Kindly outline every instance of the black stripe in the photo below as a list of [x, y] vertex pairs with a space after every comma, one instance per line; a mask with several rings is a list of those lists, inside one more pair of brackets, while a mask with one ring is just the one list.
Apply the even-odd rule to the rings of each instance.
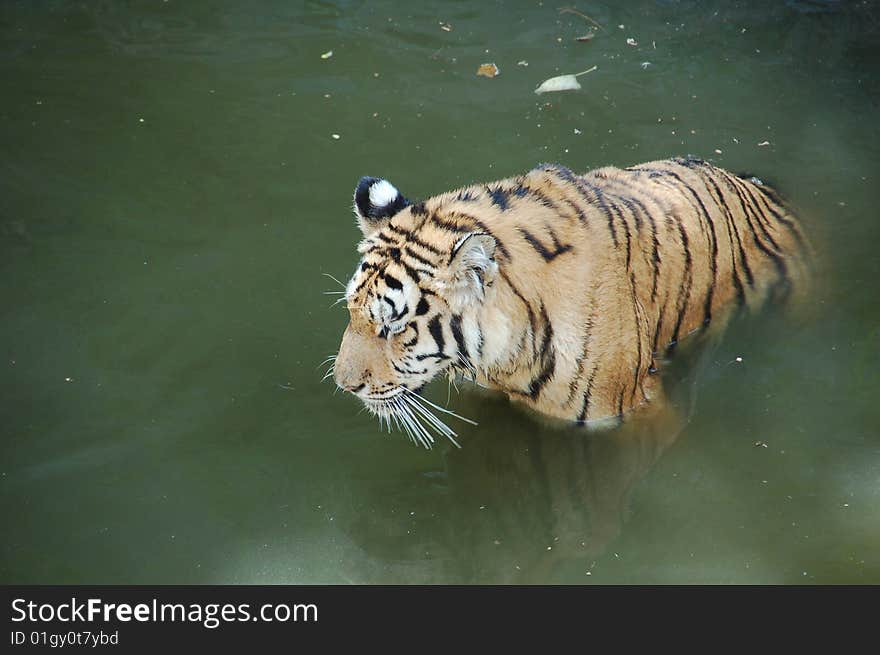
[[416, 252], [409, 244], [405, 244], [403, 248], [405, 254], [409, 257], [426, 266], [434, 268], [437, 264], [436, 262], [430, 260]]
[[416, 269], [412, 267], [407, 263], [401, 260], [398, 260], [398, 264], [403, 267], [407, 274], [413, 281], [417, 283], [421, 279], [419, 275], [420, 271], [426, 273], [429, 277], [433, 277], [433, 273], [426, 271], [421, 271], [420, 269]]
[[437, 359], [441, 361], [450, 359], [452, 358], [440, 351], [433, 353], [422, 354], [416, 355], [415, 360], [422, 361], [426, 359], [433, 358]]
[[499, 184], [493, 188], [488, 186], [486, 188], [487, 192], [491, 199], [493, 204], [499, 207], [503, 211], [509, 209], [508, 191], [506, 190]]
[[658, 355], [658, 343], [665, 311], [665, 304], [660, 306], [660, 311], [655, 329], [653, 338], [652, 351], [652, 355]]
[[428, 369], [426, 368], [420, 371], [412, 370], [407, 368], [399, 367], [396, 363], [392, 361], [391, 364], [393, 369], [397, 372], [401, 374], [408, 375], [422, 375], [428, 372]]
[[[583, 345], [580, 354], [575, 363], [573, 376], [569, 383], [569, 393], [565, 403], [566, 405], [570, 405], [573, 401], [582, 377], [581, 370], [583, 363], [587, 357], [591, 342], [592, 332], [594, 326], [593, 321], [595, 313], [595, 307], [591, 304], [591, 312], [584, 324], [584, 332], [582, 338]], [[595, 294], [595, 287], [590, 293]]]
[[641, 379], [642, 355], [641, 332], [641, 327], [638, 310], [636, 291], [636, 284], [634, 272], [630, 272], [631, 289], [633, 305], [633, 313], [635, 329], [635, 334], [637, 350], [637, 360], [634, 378], [633, 390], [631, 396], [631, 404], [635, 399], [635, 395]]
[[423, 248], [436, 255], [442, 255], [441, 251], [436, 248], [422, 239], [415, 233], [411, 231], [390, 223], [385, 227], [392, 232], [404, 237], [404, 242], [408, 244], [415, 244]]
[[391, 275], [386, 272], [383, 277], [385, 284], [390, 288], [396, 290], [402, 290], [403, 286], [401, 282]]
[[450, 321], [450, 327], [457, 346], [459, 358], [463, 359], [465, 363], [470, 364], [470, 358], [462, 331], [461, 325], [462, 317], [459, 315], [453, 315]]
[[761, 208], [751, 191], [752, 185], [744, 181], [737, 181], [737, 185], [746, 195], [750, 203], [750, 208], [756, 221], [762, 229], [762, 232], [777, 251], [781, 253], [782, 249], [770, 234], [769, 229], [774, 229], [771, 225], [766, 213]]
[[495, 239], [497, 251], [505, 258], [509, 260], [509, 253], [500, 239], [481, 221], [473, 216], [459, 212], [453, 212], [450, 217], [459, 218], [471, 222], [473, 226], [463, 226], [449, 220], [441, 217], [435, 212], [429, 217], [437, 226], [449, 231], [456, 233], [467, 233], [477, 231], [492, 237]]
[[596, 204], [607, 218], [609, 230], [611, 234], [613, 243], [615, 248], [619, 247], [616, 229], [614, 223], [613, 216], [606, 202], [605, 197], [600, 188], [584, 180], [583, 185], [587, 187], [594, 195], [591, 204]]
[[557, 205], [542, 191], [529, 186], [520, 185], [520, 188], [524, 188], [527, 192], [527, 196], [536, 201], [540, 204], [554, 211], [554, 213], [559, 213]]
[[419, 301], [416, 307], [416, 313], [415, 311], [416, 316], [421, 316], [425, 314], [429, 311], [429, 305], [426, 299], [423, 296]]
[[518, 230], [529, 244], [540, 254], [545, 261], [549, 262], [564, 253], [572, 250], [573, 246], [569, 244], [563, 245], [559, 242], [554, 232], [548, 228], [553, 242], [553, 249], [552, 251], [539, 240], [524, 228], [519, 227]]
[[[737, 293], [738, 304], [742, 307], [745, 303], [745, 293], [743, 285], [738, 273], [735, 254], [733, 249], [734, 243], [734, 229], [732, 225], [734, 221], [731, 211], [720, 188], [712, 177], [706, 175], [705, 180], [715, 192], [718, 197], [713, 199], [721, 208], [725, 214], [725, 218], [730, 246], [730, 251], [732, 267], [732, 276]], [[748, 266], [743, 248], [739, 238], [738, 233], [736, 233], [736, 240], [747, 275], [747, 279], [751, 280], [751, 272]]]
[[685, 261], [685, 268], [682, 281], [682, 285], [679, 290], [679, 298], [677, 302], [677, 306], [678, 314], [669, 346], [670, 351], [674, 348], [679, 339], [681, 326], [688, 307], [693, 276], [692, 271], [692, 259], [688, 237], [680, 218], [676, 216], [676, 221], [680, 234]]
[[583, 398], [582, 406], [577, 418], [577, 422], [583, 424], [588, 414], [589, 406], [594, 378], [596, 371], [595, 366], [592, 372], [591, 372]]
[[444, 352], [445, 340], [443, 334], [443, 330], [440, 321], [440, 314], [436, 314], [428, 323], [428, 328], [429, 332], [435, 341], [438, 351]]
[[[651, 228], [652, 246], [652, 260], [653, 274], [651, 294], [652, 301], [656, 303], [661, 260], [659, 252], [659, 243], [656, 222], [653, 215], [641, 201], [635, 198], [628, 198], [626, 199], [638, 208], [650, 224]], [[658, 200], [652, 198], [659, 208], [661, 206]], [[632, 210], [636, 213], [636, 210]]]
[[[758, 236], [758, 232], [752, 222], [751, 217], [752, 213], [744, 197], [738, 188], [733, 184], [729, 176], [723, 175], [728, 181], [728, 185], [731, 186], [738, 197], [742, 206], [744, 217], [748, 225], [752, 232], [755, 245], [773, 261], [782, 279], [787, 279], [787, 267], [783, 259], [779, 253], [767, 247]], [[776, 244], [773, 240], [769, 239], [771, 244]]]
[[391, 309], [391, 317], [392, 319], [398, 315], [396, 305], [388, 297], [383, 295], [384, 296], [380, 296], [380, 299], [387, 303]]
[[539, 358], [541, 366], [539, 373], [529, 384], [527, 393], [532, 399], [536, 399], [545, 385], [552, 377], [555, 371], [556, 359], [555, 354], [555, 350], [552, 345], [553, 329], [543, 304], [542, 302], [540, 311], [542, 320], [544, 321], [544, 333]]
[[432, 222], [439, 227], [447, 231], [457, 233], [464, 234], [473, 231], [473, 226], [463, 226], [442, 217], [435, 212], [429, 217]]
[[608, 205], [614, 214], [622, 224], [626, 238], [626, 247], [625, 270], [630, 270], [631, 258], [631, 235], [628, 223], [627, 222], [624, 217], [623, 212], [616, 203], [609, 199]]
[[[704, 305], [704, 315], [703, 324], [708, 324], [711, 320], [711, 311], [713, 298], [717, 277], [717, 259], [718, 253], [717, 238], [713, 221], [707, 209], [696, 191], [675, 172], [668, 171], [668, 174], [679, 182], [690, 194], [697, 203], [704, 218], [709, 228], [710, 236], [710, 242], [712, 251], [711, 268], [711, 279]], [[688, 160], [688, 164], [700, 164], [702, 160]]]
[[419, 338], [419, 331], [418, 324], [414, 321], [409, 324], [409, 327], [412, 327], [415, 333], [412, 339], [402, 344], [406, 348], [410, 348], [418, 342]]

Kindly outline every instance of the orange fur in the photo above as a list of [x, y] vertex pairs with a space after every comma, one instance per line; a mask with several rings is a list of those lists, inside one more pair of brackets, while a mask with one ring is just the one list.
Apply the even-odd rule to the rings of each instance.
[[451, 366], [543, 413], [568, 420], [585, 421], [618, 416], [652, 399], [659, 389], [656, 373], [661, 356], [688, 334], [710, 323], [723, 326], [737, 305], [753, 309], [770, 299], [781, 301], [804, 289], [809, 246], [796, 220], [769, 188], [696, 159], [656, 161], [625, 169], [606, 167], [579, 176], [555, 165], [543, 165], [521, 176], [441, 194], [374, 221], [363, 219], [362, 265], [347, 287], [351, 321], [341, 344], [335, 371], [337, 383], [370, 403], [381, 403], [399, 388], [417, 389]]

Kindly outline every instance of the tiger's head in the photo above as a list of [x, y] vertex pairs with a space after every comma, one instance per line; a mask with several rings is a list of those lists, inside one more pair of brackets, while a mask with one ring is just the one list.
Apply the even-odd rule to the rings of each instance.
[[425, 385], [440, 374], [455, 370], [473, 373], [473, 358], [482, 346], [476, 316], [490, 292], [498, 267], [494, 258], [496, 242], [492, 236], [478, 232], [449, 230], [449, 222], [444, 223], [444, 195], [413, 205], [387, 180], [364, 176], [357, 185], [354, 196], [354, 210], [363, 238], [358, 248], [361, 259], [344, 291], [350, 318], [334, 363], [334, 378], [338, 387], [357, 396], [388, 427], [400, 427], [414, 440], [429, 448], [433, 440], [432, 431], [454, 440], [455, 433], [436, 417], [435, 411], [451, 413], [431, 403], [418, 393]]

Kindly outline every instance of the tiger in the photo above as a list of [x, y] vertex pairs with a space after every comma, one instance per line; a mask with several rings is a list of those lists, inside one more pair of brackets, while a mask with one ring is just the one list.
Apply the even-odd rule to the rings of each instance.
[[502, 392], [540, 415], [588, 426], [618, 420], [662, 395], [660, 370], [682, 338], [708, 326], [721, 330], [738, 310], [753, 311], [768, 303], [783, 304], [805, 293], [812, 250], [801, 224], [777, 192], [756, 177], [736, 174], [691, 155], [620, 168], [607, 166], [578, 175], [560, 164], [541, 164], [524, 174], [485, 184], [474, 184], [413, 203], [390, 180], [363, 176], [354, 192], [354, 213], [363, 237], [358, 246], [360, 260], [344, 291], [349, 317], [331, 372], [338, 387], [354, 395], [390, 429], [394, 423], [427, 448], [439, 433], [457, 444], [454, 433], [435, 412], [453, 413], [427, 400], [421, 392], [428, 383], [443, 373], [469, 378], [478, 385]]

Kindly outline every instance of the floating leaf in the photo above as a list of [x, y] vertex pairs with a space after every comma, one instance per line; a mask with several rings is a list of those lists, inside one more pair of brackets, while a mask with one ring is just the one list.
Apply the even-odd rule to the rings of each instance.
[[489, 78], [493, 78], [498, 75], [499, 75], [500, 71], [495, 63], [485, 63], [480, 65], [476, 72], [476, 76], [483, 76]]
[[597, 65], [589, 69], [576, 74], [564, 75], [547, 79], [535, 89], [535, 93], [539, 95], [543, 93], [572, 90], [578, 90], [582, 88], [577, 79], [578, 76], [586, 74], [597, 69]]
[[542, 94], [548, 92], [553, 92], [571, 90], [578, 90], [582, 88], [574, 75], [561, 75], [546, 80], [534, 90], [536, 94]]

